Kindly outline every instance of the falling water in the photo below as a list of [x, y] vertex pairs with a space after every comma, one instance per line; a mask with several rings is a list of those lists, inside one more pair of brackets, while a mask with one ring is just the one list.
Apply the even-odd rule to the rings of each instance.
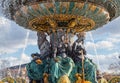
[[[102, 69], [100, 67], [99, 57], [98, 56], [96, 45], [94, 43], [94, 50], [97, 60], [98, 69]], [[90, 37], [92, 42], [95, 43], [94, 38], [93, 40], [92, 32], [89, 32]]]
[[[96, 45], [94, 44], [94, 50], [97, 60], [98, 69], [102, 70], [100, 69], [104, 70], [105, 68], [101, 66], [100, 65], [99, 59], [96, 47]], [[91, 32], [89, 32], [90, 37], [92, 42], [95, 43], [96, 42], [94, 40]], [[118, 67], [119, 64], [116, 57], [114, 57], [115, 60], [116, 58], [115, 63], [112, 64], [114, 64]], [[118, 70], [115, 71], [119, 72], [119, 68]], [[119, 53], [117, 51], [118, 54], [116, 55], [119, 55]], [[118, 64], [115, 64], [116, 63]]]
[[30, 33], [28, 29], [27, 31], [24, 43], [24, 45], [21, 56], [19, 67], [18, 74], [19, 75], [21, 70], [22, 58], [24, 54], [25, 50], [26, 49], [29, 36], [29, 32]]

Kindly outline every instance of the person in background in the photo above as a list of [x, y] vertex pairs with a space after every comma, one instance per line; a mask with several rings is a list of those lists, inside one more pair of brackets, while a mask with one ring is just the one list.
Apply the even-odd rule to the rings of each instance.
[[102, 73], [101, 75], [99, 69], [97, 72], [97, 77], [98, 83], [108, 83], [106, 79], [102, 76]]
[[4, 83], [15, 83], [15, 81], [12, 76], [9, 69], [8, 68], [7, 75], [3, 80], [2, 78], [2, 82]]

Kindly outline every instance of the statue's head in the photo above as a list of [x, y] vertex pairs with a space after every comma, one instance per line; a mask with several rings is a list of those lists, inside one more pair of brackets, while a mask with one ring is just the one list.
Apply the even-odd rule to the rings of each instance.
[[9, 68], [7, 71], [7, 75], [8, 77], [12, 77], [10, 70]]
[[32, 53], [31, 56], [33, 59], [41, 57], [40, 56], [40, 54], [36, 53]]
[[61, 41], [65, 43], [68, 43], [69, 42], [69, 38], [67, 34], [66, 34], [62, 36], [61, 37]]
[[62, 53], [61, 55], [63, 58], [67, 57], [66, 53]]
[[77, 36], [79, 41], [84, 41], [85, 37], [85, 32], [80, 32], [82, 33], [78, 33]]
[[46, 39], [47, 35], [45, 32], [37, 32], [37, 35], [39, 39]]

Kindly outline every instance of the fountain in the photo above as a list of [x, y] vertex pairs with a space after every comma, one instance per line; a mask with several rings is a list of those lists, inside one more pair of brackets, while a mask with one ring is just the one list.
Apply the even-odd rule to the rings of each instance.
[[[37, 32], [38, 40], [38, 46], [40, 50], [40, 54], [36, 53], [31, 54], [33, 60], [26, 66], [27, 70], [28, 76], [30, 79], [30, 83], [83, 83], [97, 83], [96, 78], [96, 65], [90, 59], [85, 57], [86, 53], [86, 51], [84, 47], [85, 33], [89, 31], [94, 30], [102, 26], [118, 17], [120, 14], [120, 0], [2, 0], [2, 2], [1, 7], [2, 5], [4, 15], [8, 18], [14, 21], [19, 25], [27, 29], [29, 29]], [[76, 41], [72, 38], [76, 35], [77, 36], [77, 40]], [[46, 39], [49, 35], [50, 40]]]

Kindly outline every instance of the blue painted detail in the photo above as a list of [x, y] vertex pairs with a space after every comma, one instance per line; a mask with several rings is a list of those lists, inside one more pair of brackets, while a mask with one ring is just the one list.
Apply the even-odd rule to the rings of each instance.
[[32, 17], [36, 17], [33, 13], [32, 7], [30, 5], [28, 8], [28, 14]]
[[44, 14], [45, 15], [49, 15], [49, 14], [44, 5], [45, 4], [40, 4], [40, 8], [41, 7]]
[[87, 3], [85, 4], [84, 5], [81, 11], [79, 11], [79, 15], [83, 15], [82, 16], [86, 15], [87, 12], [86, 11], [88, 8], [88, 4]]
[[56, 12], [58, 14], [60, 14], [60, 3], [59, 2], [55, 2]]
[[66, 14], [67, 9], [65, 8], [67, 7], [62, 7], [62, 14]]
[[80, 9], [78, 8], [76, 8], [72, 11], [74, 11], [73, 14], [75, 14], [79, 15], [79, 13]]
[[75, 5], [75, 2], [70, 2], [69, 9], [68, 13], [71, 14], [73, 9]]
[[43, 15], [41, 11], [39, 10], [36, 11], [40, 14], [38, 15]]
[[86, 2], [83, 7], [84, 12], [86, 9], [87, 11], [88, 5]]
[[99, 10], [99, 8], [97, 7], [94, 12], [94, 14], [97, 14]]
[[54, 12], [53, 8], [49, 8], [48, 10], [49, 10], [51, 14], [54, 14]]

